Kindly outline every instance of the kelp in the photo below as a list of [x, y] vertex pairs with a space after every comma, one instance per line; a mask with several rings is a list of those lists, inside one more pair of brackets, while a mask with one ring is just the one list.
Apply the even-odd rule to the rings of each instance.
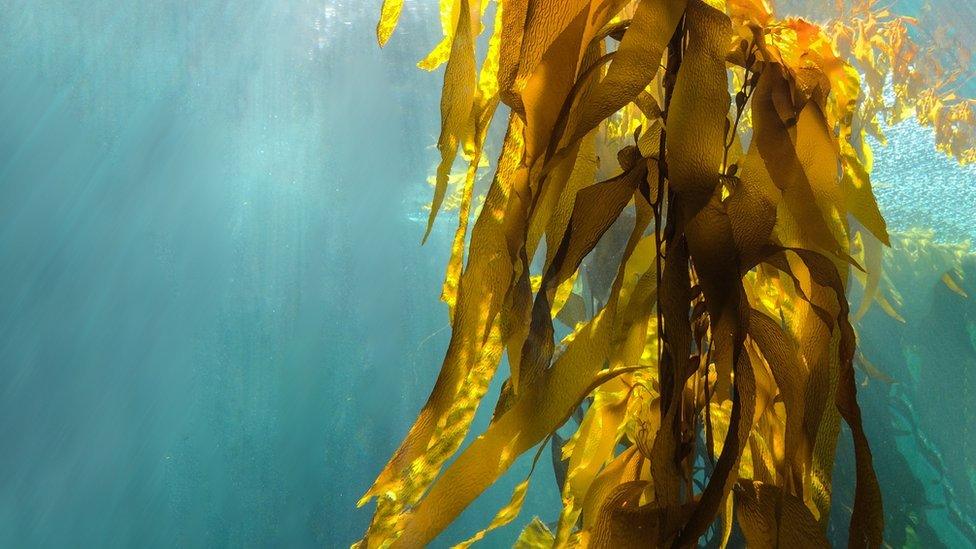
[[[443, 0], [440, 10], [445, 39], [421, 65], [428, 69], [445, 62], [439, 163], [427, 235], [444, 200], [457, 157], [468, 162], [444, 294], [450, 310], [452, 334], [440, 374], [414, 426], [360, 503], [376, 498], [377, 506], [362, 547], [420, 547], [431, 541], [523, 454], [559, 438], [557, 431], [589, 401], [573, 435], [553, 450], [555, 467], [565, 470], [560, 518], [552, 528], [535, 519], [518, 539], [516, 546], [687, 547], [706, 541], [725, 546], [736, 522], [750, 544], [823, 547], [831, 505], [833, 463], [842, 421], [848, 424], [856, 460], [848, 545], [879, 548], [884, 527], [881, 494], [856, 395], [856, 338], [845, 284], [851, 275], [864, 279], [868, 304], [880, 297], [879, 248], [890, 240], [870, 187], [870, 164], [861, 127], [875, 122], [880, 112], [863, 92], [855, 58], [839, 55], [837, 34], [802, 19], [778, 20], [763, 0], [497, 0], [483, 66], [476, 68], [479, 17], [491, 13], [485, 0]], [[489, 189], [468, 238], [472, 189], [495, 110], [508, 106], [508, 126]], [[460, 448], [491, 381], [507, 370], [490, 426], [466, 447]], [[463, 545], [516, 518], [528, 486], [527, 478], [490, 522]], [[400, 2], [387, 0], [377, 30], [381, 45], [392, 35]], [[557, 343], [554, 318], [571, 328]]]
[[[892, 13], [891, 8], [879, 6], [877, 0], [860, 0], [843, 10], [831, 30], [841, 52], [852, 56], [858, 69], [864, 74], [874, 97], [867, 109], [884, 113], [887, 123], [892, 124], [912, 115], [922, 124], [933, 127], [937, 149], [965, 164], [976, 162], [976, 99], [967, 96], [964, 89], [968, 81], [973, 75], [968, 41], [950, 36], [944, 23], [925, 21]], [[869, 132], [884, 141], [883, 133], [876, 122], [867, 121], [865, 125]], [[889, 85], [890, 93], [884, 93]]]

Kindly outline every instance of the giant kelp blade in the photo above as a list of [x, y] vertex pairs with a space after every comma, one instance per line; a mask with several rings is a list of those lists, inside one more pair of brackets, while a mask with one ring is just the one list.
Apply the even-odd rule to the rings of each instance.
[[608, 497], [612, 494], [616, 487], [624, 483], [625, 479], [635, 478], [638, 474], [641, 461], [637, 457], [638, 448], [633, 446], [617, 455], [610, 463], [605, 466], [591, 484], [582, 505], [582, 527], [586, 530], [591, 530], [599, 519], [601, 508]]
[[588, 3], [577, 0], [558, 2], [545, 0], [539, 3], [538, 10], [531, 11], [523, 41], [523, 57], [529, 52], [542, 54], [535, 63], [525, 56], [520, 66], [516, 84], [519, 88], [518, 100], [526, 122], [526, 163], [532, 166], [546, 149], [564, 99], [570, 92], [576, 80], [577, 72], [585, 50], [585, 36], [588, 18]]
[[477, 85], [477, 77], [475, 55], [475, 48], [470, 5], [468, 0], [458, 0], [459, 4], [456, 27], [445, 72], [441, 101], [441, 130], [437, 146], [441, 156], [435, 178], [435, 189], [424, 237], [424, 242], [428, 237], [445, 196], [449, 177], [459, 148], [471, 133], [472, 112]]
[[803, 389], [806, 384], [806, 372], [799, 362], [798, 351], [795, 344], [778, 322], [763, 312], [754, 309], [749, 316], [749, 335], [759, 348], [770, 367], [784, 403], [787, 419], [786, 428], [785, 455], [792, 463], [795, 473], [801, 474], [804, 463], [803, 457], [799, 450], [803, 433], [803, 418], [805, 395]]
[[551, 314], [551, 301], [557, 286], [569, 278], [578, 268], [584, 257], [591, 251], [633, 196], [645, 171], [642, 163], [635, 162], [629, 171], [616, 178], [587, 187], [578, 192], [573, 211], [561, 244], [543, 279], [533, 307], [530, 329], [523, 347], [520, 363], [520, 385], [535, 379], [549, 364], [553, 350], [553, 330]]
[[581, 107], [580, 121], [568, 131], [568, 143], [573, 143], [594, 128], [602, 121], [635, 99], [654, 79], [664, 51], [685, 9], [686, 0], [640, 0], [629, 26], [616, 52], [606, 75]]
[[378, 42], [381, 47], [386, 45], [393, 33], [399, 20], [403, 5], [403, 0], [384, 0], [381, 10], [380, 20], [377, 25], [376, 33]]
[[431, 50], [426, 57], [417, 63], [418, 68], [432, 72], [448, 60], [451, 54], [457, 28], [456, 24], [459, 11], [459, 0], [439, 0], [439, 12], [441, 25], [444, 35], [440, 42]]
[[421, 547], [435, 537], [477, 497], [508, 469], [517, 457], [544, 439], [568, 418], [590, 390], [593, 383], [600, 382], [591, 366], [606, 350], [608, 335], [607, 321], [601, 314], [579, 333], [571, 346], [541, 383], [529, 388], [515, 402], [509, 410], [489, 426], [485, 433], [468, 446], [446, 470], [412, 512], [404, 516], [403, 532], [394, 547]]
[[871, 304], [877, 299], [882, 277], [882, 263], [884, 250], [881, 242], [861, 232], [861, 238], [866, 272], [864, 290], [861, 302], [854, 316], [854, 321], [860, 320], [866, 314]]
[[501, 37], [503, 32], [504, 10], [500, 4], [496, 9], [495, 19], [486, 55], [478, 77], [478, 85], [472, 108], [472, 136], [474, 148], [465, 177], [462, 199], [458, 214], [458, 223], [452, 243], [451, 253], [442, 290], [442, 300], [446, 302], [453, 318], [462, 267], [471, 207], [478, 171], [483, 155], [489, 127], [493, 119], [500, 100], [498, 76], [501, 51]]
[[849, 547], [879, 547], [883, 540], [884, 521], [881, 492], [873, 465], [873, 458], [863, 424], [860, 407], [857, 401], [857, 386], [854, 377], [853, 362], [855, 346], [855, 334], [849, 320], [849, 308], [841, 279], [833, 263], [825, 257], [809, 250], [793, 250], [808, 267], [815, 281], [822, 286], [833, 291], [840, 307], [838, 322], [841, 332], [839, 377], [836, 407], [850, 428], [855, 450], [856, 483], [854, 505], [850, 524]]
[[421, 546], [434, 537], [480, 494], [508, 469], [517, 457], [544, 439], [568, 419], [588, 394], [607, 381], [640, 367], [628, 367], [599, 371], [607, 361], [619, 295], [630, 292], [638, 280], [624, 280], [627, 265], [645, 265], [647, 259], [634, 254], [636, 243], [647, 224], [636, 223], [621, 260], [621, 264], [610, 300], [601, 312], [574, 333], [565, 350], [550, 368], [542, 371], [488, 428], [450, 464], [412, 511], [402, 516], [398, 527], [403, 532], [396, 544], [403, 547]]
[[[873, 458], [863, 425], [860, 408], [857, 402], [857, 386], [854, 377], [853, 364], [855, 345], [855, 335], [849, 319], [849, 307], [841, 280], [834, 263], [826, 257], [814, 251], [792, 248], [787, 251], [795, 253], [809, 270], [812, 279], [820, 286], [833, 292], [837, 300], [839, 312], [835, 321], [840, 331], [839, 366], [837, 391], [835, 399], [836, 408], [849, 426], [854, 444], [856, 480], [854, 505], [850, 522], [849, 547], [880, 547], [883, 540], [884, 520], [880, 487], [873, 466]], [[787, 249], [770, 246], [768, 257], [782, 255]], [[779, 261], [778, 269], [790, 270], [784, 261]]]
[[870, 175], [855, 154], [843, 152], [846, 144], [842, 143], [841, 157], [844, 165], [844, 173], [842, 184], [843, 201], [846, 208], [855, 218], [869, 230], [874, 237], [886, 246], [890, 245], [887, 225], [879, 209], [873, 193]]
[[[577, 193], [572, 213], [558, 250], [542, 278], [539, 290], [532, 305], [528, 324], [515, 325], [524, 329], [511, 331], [517, 335], [509, 341], [510, 348], [521, 349], [515, 360], [510, 360], [514, 393], [518, 393], [525, 384], [533, 382], [550, 363], [554, 348], [551, 312], [557, 287], [564, 284], [576, 270], [582, 260], [593, 248], [630, 200], [640, 178], [640, 170], [635, 168], [614, 179], [584, 188]], [[521, 284], [522, 310], [528, 310], [528, 292], [524, 291], [527, 274], [523, 270]], [[524, 320], [524, 315], [517, 316]]]
[[676, 193], [695, 195], [696, 202], [711, 197], [719, 178], [725, 134], [724, 128], [729, 107], [729, 97], [726, 68], [724, 60], [730, 37], [730, 22], [725, 14], [699, 0], [689, 0], [686, 13], [686, 28], [690, 36], [677, 76], [666, 122], [670, 182]]
[[518, 537], [513, 545], [513, 549], [552, 549], [555, 538], [548, 526], [537, 517], [533, 517], [532, 521], [525, 528]]
[[800, 238], [824, 251], [836, 254], [840, 247], [819, 209], [801, 160], [799, 159], [787, 126], [776, 109], [774, 98], [789, 94], [789, 85], [776, 64], [763, 69], [752, 100], [755, 142], [776, 185], [783, 191], [784, 209], [796, 222], [796, 229]]
[[726, 201], [730, 227], [735, 247], [740, 257], [740, 270], [749, 270], [758, 263], [761, 251], [771, 237], [777, 221], [777, 207], [782, 199], [782, 194], [774, 184], [757, 148], [753, 145], [745, 156], [740, 160], [739, 179], [735, 184], [735, 191]]
[[[492, 530], [508, 524], [516, 518], [520, 512], [522, 508], [531, 477], [534, 471], [539, 459], [545, 448], [545, 443], [543, 443], [536, 454], [527, 477], [514, 488], [509, 502], [498, 511], [490, 523], [483, 529], [467, 540], [459, 544], [455, 545], [453, 549], [465, 549], [483, 539], [486, 534]], [[553, 437], [557, 436], [554, 432]]]
[[519, 214], [524, 208], [519, 197], [524, 195], [525, 171], [521, 166], [523, 148], [521, 138], [522, 122], [515, 116], [510, 116], [509, 129], [494, 178], [482, 211], [490, 214], [479, 216], [472, 230], [471, 247], [481, 252], [471, 256], [459, 282], [455, 312], [452, 319], [452, 335], [440, 372], [428, 399], [407, 435], [369, 490], [360, 501], [360, 506], [373, 497], [380, 498], [369, 535], [376, 540], [391, 539], [397, 536], [399, 518], [407, 506], [415, 503], [433, 480], [442, 465], [461, 443], [476, 408], [500, 360], [503, 344], [498, 315], [512, 279], [517, 259], [511, 256], [508, 241], [524, 230], [524, 220]]

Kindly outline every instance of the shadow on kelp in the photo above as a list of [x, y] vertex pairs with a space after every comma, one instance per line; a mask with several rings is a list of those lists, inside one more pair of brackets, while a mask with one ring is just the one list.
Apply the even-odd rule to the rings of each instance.
[[[936, 242], [931, 231], [914, 231], [892, 235], [892, 247], [884, 252], [884, 278], [875, 302], [856, 326], [859, 337], [859, 395], [885, 501], [886, 541], [892, 547], [976, 546], [976, 480], [973, 473], [973, 459], [976, 443], [974, 388], [976, 384], [976, 290], [976, 258], [967, 242], [955, 245]], [[834, 472], [834, 514], [837, 519], [850, 513], [854, 495], [845, 481], [854, 477], [853, 450], [842, 436]], [[850, 283], [852, 303], [858, 303], [862, 296], [860, 284]], [[831, 540], [842, 545], [847, 532], [831, 531]], [[830, 524], [843, 524], [842, 520], [831, 520]]]

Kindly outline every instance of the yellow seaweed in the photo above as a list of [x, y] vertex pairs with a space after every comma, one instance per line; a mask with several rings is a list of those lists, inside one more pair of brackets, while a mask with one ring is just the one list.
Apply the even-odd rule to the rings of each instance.
[[[932, 91], [909, 101], [917, 79], [906, 21], [868, 7], [823, 27], [800, 19], [780, 20], [763, 0], [498, 0], [486, 57], [478, 70], [474, 46], [484, 2], [443, 0], [440, 15], [445, 38], [421, 65], [429, 70], [445, 62], [439, 163], [426, 235], [430, 232], [459, 150], [468, 163], [443, 295], [450, 309], [452, 334], [440, 375], [413, 428], [360, 503], [377, 498], [374, 519], [360, 544], [367, 547], [420, 547], [432, 541], [524, 453], [550, 439], [585, 402], [592, 402], [562, 450], [568, 469], [556, 532], [536, 518], [524, 529], [515, 546], [690, 547], [706, 539], [724, 547], [737, 520], [751, 545], [823, 547], [831, 502], [831, 475], [841, 420], [849, 424], [856, 455], [855, 503], [850, 522], [849, 546], [880, 547], [883, 525], [880, 491], [858, 407], [854, 374], [856, 339], [851, 322], [876, 304], [897, 319], [898, 295], [881, 270], [889, 233], [872, 194], [869, 136], [882, 137], [877, 117], [914, 106], [917, 116], [935, 125], [941, 147], [967, 162], [971, 112]], [[469, 236], [472, 190], [491, 124], [501, 103], [509, 108], [508, 127], [490, 187]], [[505, 352], [510, 368], [490, 426], [463, 449], [461, 442]], [[488, 525], [461, 544], [466, 547], [517, 516], [530, 479], [525, 479]], [[376, 34], [383, 45], [393, 31], [400, 2], [386, 0]], [[852, 314], [844, 285], [851, 273], [865, 286], [864, 300]], [[875, 97], [887, 77], [896, 83], [897, 107], [887, 107]], [[953, 292], [964, 294], [958, 279], [948, 272], [941, 279]], [[861, 356], [857, 365], [879, 380], [885, 375]], [[571, 330], [556, 342], [555, 318]], [[871, 24], [889, 41], [870, 39]]]

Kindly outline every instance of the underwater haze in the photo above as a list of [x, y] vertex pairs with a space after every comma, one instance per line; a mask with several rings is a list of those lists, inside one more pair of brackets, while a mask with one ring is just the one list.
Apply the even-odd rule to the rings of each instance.
[[[399, 30], [385, 50], [376, 46], [374, 28], [381, 0], [151, 0], [0, 0], [0, 547], [346, 547], [364, 534], [372, 508], [355, 506], [414, 420], [436, 375], [449, 337], [447, 309], [438, 299], [453, 232], [451, 215], [442, 215], [426, 245], [421, 246], [439, 125], [440, 76], [414, 66], [440, 38], [436, 0], [408, 0]], [[872, 383], [863, 389], [866, 427], [876, 448], [878, 474], [886, 493], [925, 493], [890, 512], [918, 514], [921, 545], [969, 547], [972, 519], [956, 524], [976, 507], [976, 405], [976, 312], [972, 300], [958, 300], [940, 283], [937, 264], [920, 285], [917, 272], [891, 272], [904, 300], [903, 324], [872, 308], [859, 328], [865, 355], [900, 383]], [[875, 150], [875, 194], [893, 232], [930, 231], [935, 242], [954, 247], [976, 238], [976, 170], [935, 153], [932, 132], [910, 121], [890, 130], [888, 147]], [[457, 542], [484, 526], [529, 468], [525, 458], [439, 538], [438, 547]], [[488, 535], [484, 547], [506, 547], [533, 514], [553, 522], [560, 511], [552, 470], [540, 466], [519, 521]], [[963, 253], [970, 296], [976, 288], [973, 257]], [[888, 483], [908, 473], [926, 479], [924, 485]], [[902, 423], [909, 408], [912, 435], [889, 425]]]
[[398, 49], [380, 52], [372, 35], [375, 2], [161, 0], [152, 2], [0, 1], [0, 520], [0, 547], [339, 546], [361, 536], [370, 515], [354, 505], [414, 415], [436, 365], [444, 338], [423, 339], [447, 322], [438, 301], [444, 241], [419, 248], [422, 228], [408, 218], [427, 198], [428, 144], [437, 132], [436, 80], [414, 68], [413, 60], [435, 36], [415, 23]]

